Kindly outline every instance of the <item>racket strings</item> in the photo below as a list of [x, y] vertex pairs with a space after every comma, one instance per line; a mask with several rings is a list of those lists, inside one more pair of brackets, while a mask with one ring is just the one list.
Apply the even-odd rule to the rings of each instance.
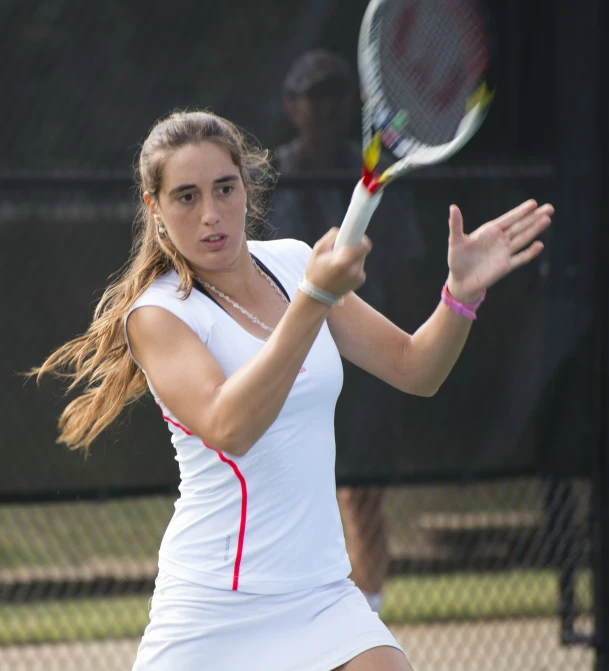
[[374, 62], [378, 70], [373, 75], [377, 80], [377, 88], [382, 91], [385, 107], [381, 116], [373, 119], [373, 129], [382, 129], [383, 144], [400, 156], [412, 151], [419, 144], [435, 147], [449, 143], [455, 138], [473, 95], [483, 81], [488, 65], [488, 50], [485, 34], [474, 6], [469, 0], [427, 0], [423, 3], [412, 0], [379, 3], [377, 10], [375, 38], [378, 57]]

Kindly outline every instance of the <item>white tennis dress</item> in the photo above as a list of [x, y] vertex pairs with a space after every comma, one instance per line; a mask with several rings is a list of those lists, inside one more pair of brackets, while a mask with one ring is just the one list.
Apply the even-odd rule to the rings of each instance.
[[[277, 419], [244, 457], [223, 453], [194, 435], [171, 414], [148, 383], [170, 430], [180, 470], [180, 496], [159, 550], [159, 568], [149, 621], [132, 671], [330, 671], [367, 649], [383, 645], [400, 647], [348, 576], [351, 572], [336, 498], [335, 481], [334, 407], [343, 381], [341, 359], [328, 328], [324, 322]], [[172, 271], [156, 280], [133, 305], [130, 312], [142, 306], [161, 306], [186, 323], [208, 347], [229, 377], [266, 344], [246, 331], [209, 295], [195, 288], [185, 300], [178, 292], [178, 275]], [[292, 298], [311, 251], [306, 244], [291, 239], [248, 243], [249, 251]]]

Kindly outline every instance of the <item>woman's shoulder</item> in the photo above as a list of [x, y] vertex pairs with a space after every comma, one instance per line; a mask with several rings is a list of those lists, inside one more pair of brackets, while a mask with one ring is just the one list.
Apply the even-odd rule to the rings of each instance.
[[[155, 279], [134, 302], [131, 310], [138, 307], [151, 306], [164, 307], [175, 313], [175, 309], [181, 313], [190, 309], [190, 307], [196, 300], [197, 291], [193, 288], [190, 293], [184, 292], [180, 287], [180, 278], [176, 271], [172, 270]], [[202, 308], [197, 303], [197, 309], [199, 312]]]
[[201, 338], [209, 330], [214, 321], [213, 312], [204, 300], [200, 300], [198, 291], [194, 289], [188, 294], [181, 290], [179, 275], [173, 270], [157, 278], [146, 289], [134, 302], [128, 311], [127, 316], [137, 308], [148, 307], [161, 307], [189, 325]]
[[154, 297], [163, 297], [169, 300], [184, 300], [184, 295], [179, 289], [179, 277], [176, 271], [172, 270], [156, 278], [137, 299], [138, 302], [148, 300]]

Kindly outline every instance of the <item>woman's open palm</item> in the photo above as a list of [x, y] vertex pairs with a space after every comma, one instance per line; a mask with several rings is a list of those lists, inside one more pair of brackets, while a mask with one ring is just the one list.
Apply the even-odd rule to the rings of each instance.
[[517, 268], [528, 263], [538, 256], [543, 249], [543, 243], [536, 239], [550, 224], [554, 209], [549, 203], [538, 207], [536, 201], [529, 200], [499, 217], [481, 226], [470, 234], [465, 234], [462, 215], [456, 204], [450, 207], [449, 225], [450, 229], [448, 259], [450, 272], [449, 281], [451, 293], [464, 302], [474, 301], [484, 289], [491, 286]]

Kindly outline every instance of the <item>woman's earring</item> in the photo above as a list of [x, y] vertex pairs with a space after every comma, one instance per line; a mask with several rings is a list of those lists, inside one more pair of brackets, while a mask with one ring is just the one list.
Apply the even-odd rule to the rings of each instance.
[[158, 226], [158, 231], [160, 235], [163, 235], [166, 231], [165, 227], [161, 225]]

